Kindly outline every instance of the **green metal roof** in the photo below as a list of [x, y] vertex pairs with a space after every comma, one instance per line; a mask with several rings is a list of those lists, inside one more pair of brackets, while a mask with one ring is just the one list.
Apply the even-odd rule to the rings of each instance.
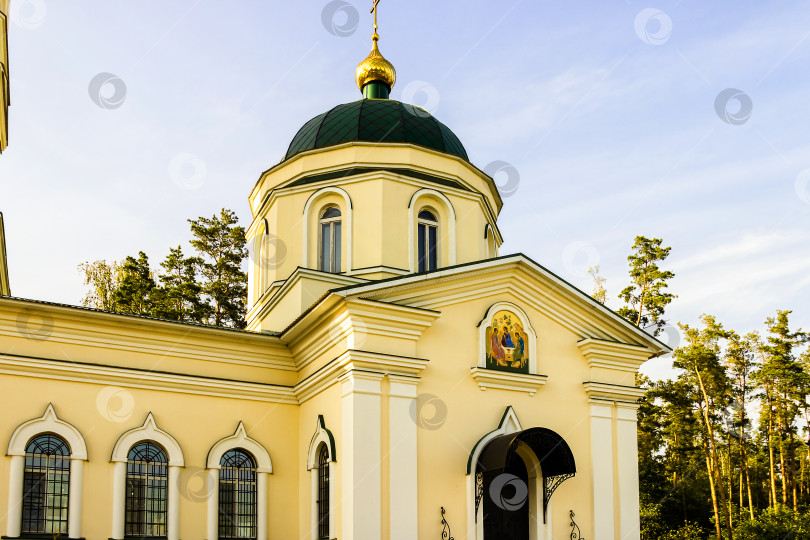
[[388, 99], [363, 99], [351, 103], [339, 105], [307, 122], [294, 137], [285, 156], [285, 160], [308, 150], [324, 148], [354, 141], [390, 143], [408, 143], [422, 146], [457, 156], [469, 161], [466, 151], [457, 136], [446, 126], [437, 120], [425, 110], [415, 106]]

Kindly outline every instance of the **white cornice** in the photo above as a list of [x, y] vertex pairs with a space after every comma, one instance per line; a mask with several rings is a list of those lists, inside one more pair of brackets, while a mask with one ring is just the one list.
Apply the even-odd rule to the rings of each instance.
[[29, 323], [35, 327], [33, 339], [46, 340], [50, 343], [60, 343], [163, 356], [285, 370], [295, 370], [290, 353], [285, 344], [276, 336], [254, 332], [238, 331], [152, 319], [12, 298], [0, 298], [0, 335], [14, 338], [27, 337], [24, 331]]
[[236, 381], [117, 367], [96, 365], [8, 355], [0, 355], [0, 373], [53, 380], [58, 380], [172, 392], [278, 403], [296, 404], [297, 400], [291, 387], [286, 386], [240, 381]]
[[416, 341], [429, 326], [440, 316], [439, 312], [384, 302], [360, 299], [346, 299], [336, 295], [329, 295], [321, 306], [331, 306], [327, 312], [314, 310], [283, 334], [290, 346], [298, 368], [303, 368], [317, 359], [332, 346], [344, 340], [348, 349], [355, 348], [355, 344], [369, 336], [373, 336]]
[[544, 375], [526, 374], [514, 373], [478, 367], [471, 368], [471, 375], [481, 389], [485, 391], [489, 388], [525, 392], [532, 396], [535, 394], [540, 387], [546, 384], [548, 377]]
[[649, 353], [648, 349], [636, 345], [614, 342], [592, 338], [588, 338], [578, 342], [577, 345], [591, 367], [598, 367], [635, 373], [642, 364], [648, 359]]
[[383, 375], [416, 376], [428, 366], [428, 360], [417, 358], [396, 356], [366, 351], [349, 350], [322, 367], [317, 371], [294, 386], [294, 392], [300, 403], [304, 402], [338, 382], [338, 378], [351, 371], [366, 371]]
[[367, 279], [340, 274], [328, 273], [301, 267], [297, 267], [272, 295], [268, 294], [272, 288], [265, 292], [246, 316], [246, 320], [251, 324], [258, 320], [264, 319], [283, 299], [295, 285], [303, 281], [308, 280], [324, 283], [333, 286], [329, 288], [337, 288], [369, 282]]
[[591, 381], [583, 382], [584, 389], [587, 395], [592, 401], [605, 401], [629, 403], [636, 403], [638, 399], [644, 395], [645, 391], [643, 388], [611, 384]]

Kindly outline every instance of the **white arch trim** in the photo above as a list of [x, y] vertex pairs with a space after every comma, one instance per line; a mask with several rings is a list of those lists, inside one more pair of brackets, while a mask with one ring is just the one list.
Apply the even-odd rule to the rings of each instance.
[[215, 443], [209, 451], [206, 462], [208, 489], [209, 494], [207, 505], [208, 510], [207, 523], [208, 540], [217, 540], [219, 532], [218, 526], [219, 518], [219, 471], [221, 467], [220, 461], [223, 455], [231, 449], [241, 448], [251, 453], [256, 460], [257, 483], [256, 488], [257, 498], [256, 502], [257, 532], [257, 539], [266, 539], [268, 528], [268, 475], [272, 473], [272, 465], [269, 453], [262, 445], [248, 436], [241, 420], [234, 434], [224, 438]]
[[336, 463], [336, 450], [335, 441], [331, 431], [326, 428], [323, 416], [319, 414], [316, 424], [316, 430], [310, 442], [307, 461], [307, 469], [311, 470], [318, 467], [318, 451], [322, 443], [326, 445], [329, 455], [329, 460]]
[[153, 441], [162, 446], [168, 454], [169, 466], [184, 467], [184, 457], [180, 446], [176, 440], [169, 434], [157, 427], [155, 420], [151, 412], [150, 412], [142, 426], [130, 430], [124, 433], [118, 440], [115, 445], [112, 453], [111, 462], [121, 462], [126, 463], [129, 451], [136, 443], [146, 440]]
[[179, 516], [180, 468], [184, 466], [184, 459], [180, 446], [172, 436], [158, 428], [151, 412], [147, 416], [143, 425], [125, 432], [118, 440], [113, 449], [111, 460], [114, 466], [113, 475], [113, 490], [112, 499], [113, 509], [111, 538], [117, 540], [123, 540], [125, 532], [126, 475], [128, 451], [137, 443], [145, 440], [152, 441], [162, 446], [168, 454], [168, 462], [167, 517], [167, 540], [179, 540]]
[[16, 428], [10, 439], [7, 454], [11, 459], [9, 470], [9, 491], [7, 517], [7, 537], [17, 537], [21, 534], [22, 501], [24, 478], [25, 449], [28, 443], [35, 436], [45, 433], [53, 433], [63, 438], [70, 448], [70, 466], [68, 508], [68, 537], [79, 538], [83, 535], [81, 525], [83, 481], [83, 464], [87, 459], [86, 443], [79, 430], [70, 424], [58, 418], [52, 404], [49, 404], [41, 417], [27, 421]]
[[325, 445], [329, 455], [328, 472], [330, 480], [329, 485], [329, 538], [337, 538], [337, 526], [333, 514], [334, 504], [337, 499], [336, 482], [331, 480], [335, 478], [336, 468], [336, 450], [335, 441], [331, 431], [326, 428], [324, 419], [322, 415], [318, 415], [316, 422], [316, 429], [310, 443], [307, 461], [307, 468], [310, 472], [311, 526], [311, 532], [312, 538], [317, 538], [319, 518], [318, 505], [319, 468], [318, 455], [321, 445]]
[[334, 194], [343, 198], [346, 209], [346, 224], [345, 228], [346, 238], [346, 272], [351, 271], [353, 259], [352, 256], [352, 202], [347, 192], [339, 187], [332, 186], [322, 188], [311, 195], [305, 204], [303, 215], [303, 219], [302, 268], [309, 268], [308, 258], [310, 245], [309, 230], [310, 213], [313, 205], [320, 199], [329, 194]]
[[529, 374], [538, 374], [537, 355], [537, 336], [526, 313], [520, 307], [513, 303], [504, 301], [493, 304], [488, 309], [482, 320], [478, 323], [479, 331], [479, 356], [478, 367], [486, 368], [486, 330], [493, 315], [500, 310], [508, 310], [517, 315], [530, 340], [529, 347]]
[[41, 417], [27, 421], [16, 428], [11, 437], [7, 453], [8, 456], [24, 456], [27, 444], [33, 437], [42, 433], [52, 433], [58, 435], [67, 442], [71, 452], [71, 459], [87, 460], [87, 453], [86, 444], [79, 430], [70, 424], [58, 418], [52, 404], [49, 404]]
[[229, 450], [240, 448], [246, 450], [255, 458], [257, 467], [255, 471], [272, 474], [272, 464], [269, 452], [259, 443], [247, 435], [243, 422], [240, 421], [234, 434], [230, 436], [223, 438], [213, 445], [208, 454], [206, 467], [209, 469], [220, 469], [222, 456]]
[[[412, 196], [409, 202], [409, 258], [410, 272], [416, 272], [416, 266], [415, 241], [416, 214], [419, 207], [418, 201], [423, 198], [432, 197], [443, 203], [444, 209], [447, 213], [448, 217], [447, 230], [447, 237], [449, 241], [448, 252], [448, 259], [447, 263], [440, 266], [452, 266], [456, 264], [456, 214], [453, 205], [445, 195], [438, 191], [427, 188], [422, 188], [415, 192]], [[443, 225], [440, 220], [440, 227]], [[440, 228], [440, 237], [442, 236]]]
[[507, 406], [497, 428], [482, 437], [473, 448], [468, 458], [466, 473], [467, 495], [467, 522], [468, 540], [473, 540], [483, 538], [483, 503], [479, 507], [479, 518], [476, 522], [476, 509], [475, 505], [476, 491], [476, 477], [475, 470], [480, 454], [490, 441], [499, 436], [518, 432], [523, 430], [515, 411], [511, 406]]

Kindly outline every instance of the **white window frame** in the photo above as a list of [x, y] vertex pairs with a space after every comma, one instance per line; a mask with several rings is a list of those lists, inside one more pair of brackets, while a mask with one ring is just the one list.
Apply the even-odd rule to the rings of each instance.
[[[343, 214], [339, 206], [335, 205], [328, 205], [320, 209], [318, 223], [318, 270], [333, 273], [341, 273], [342, 267], [342, 257], [340, 257], [340, 264], [336, 265], [336, 255], [342, 255], [336, 252], [336, 239], [335, 224], [341, 224], [341, 250], [343, 245], [342, 238], [342, 228]], [[329, 235], [330, 251], [328, 268], [324, 270], [323, 249], [324, 242], [323, 225], [329, 225]], [[335, 209], [339, 212], [338, 216], [327, 218], [323, 217], [330, 209]]]
[[[418, 215], [419, 211], [430, 208], [439, 221], [437, 244], [437, 269], [443, 266], [452, 266], [456, 264], [456, 213], [450, 200], [443, 194], [433, 189], [424, 188], [414, 192], [408, 205], [409, 219], [408, 225], [409, 229], [409, 270], [412, 274], [418, 271], [417, 229]], [[446, 248], [446, 259], [441, 252]]]
[[83, 437], [76, 427], [58, 418], [50, 402], [42, 416], [25, 422], [16, 428], [10, 439], [7, 454], [11, 459], [9, 471], [9, 489], [7, 523], [7, 536], [16, 538], [21, 534], [24, 467], [26, 448], [29, 441], [38, 435], [52, 433], [62, 438], [70, 447], [70, 470], [68, 508], [68, 538], [81, 538], [82, 534], [81, 520], [82, 510], [83, 465], [87, 458], [87, 448]]
[[[334, 186], [328, 186], [320, 189], [311, 195], [305, 204], [303, 212], [303, 225], [302, 229], [303, 235], [301, 250], [302, 250], [302, 268], [310, 268], [310, 252], [313, 246], [319, 247], [320, 230], [316, 232], [316, 236], [311, 238], [310, 229], [313, 225], [319, 228], [319, 219], [325, 205], [318, 204], [321, 199], [330, 195], [336, 195], [342, 199], [344, 203], [335, 205], [339, 208], [346, 221], [341, 226], [343, 236], [342, 247], [345, 251], [345, 257], [341, 256], [341, 265], [345, 268], [345, 272], [349, 272], [353, 269], [352, 232], [353, 206], [352, 201], [347, 192], [341, 188]], [[315, 252], [315, 262], [321, 256]], [[318, 213], [313, 216], [313, 209], [318, 209]], [[312, 267], [319, 268], [318, 264], [313, 264]]]
[[168, 460], [167, 519], [167, 540], [179, 540], [179, 518], [180, 470], [184, 465], [184, 457], [179, 443], [170, 435], [158, 427], [151, 412], [147, 416], [142, 426], [130, 430], [121, 435], [115, 444], [112, 453], [111, 462], [114, 466], [113, 475], [112, 512], [112, 529], [111, 540], [123, 540], [125, 531], [126, 479], [126, 471], [129, 452], [133, 446], [142, 441], [152, 441], [158, 444], [166, 451]]
[[[425, 244], [426, 267], [425, 271], [435, 270], [441, 267], [441, 232], [439, 220], [439, 213], [431, 207], [426, 206], [419, 209], [417, 213], [416, 256], [417, 271], [423, 272], [420, 267], [419, 251], [422, 246], [418, 245], [419, 234], [418, 233], [418, 228], [423, 225], [426, 227], [424, 240]], [[433, 269], [429, 268], [430, 237], [429, 233], [431, 227], [436, 230], [436, 244], [434, 248], [436, 255], [436, 268]], [[429, 212], [434, 216], [434, 220], [418, 217], [424, 211]]]
[[206, 462], [208, 488], [207, 527], [208, 540], [217, 540], [219, 528], [219, 474], [222, 456], [227, 452], [234, 449], [242, 449], [251, 454], [256, 463], [257, 481], [256, 485], [257, 491], [256, 507], [257, 511], [257, 539], [264, 540], [268, 538], [268, 477], [272, 472], [272, 462], [269, 453], [265, 447], [247, 435], [243, 422], [240, 421], [233, 435], [228, 436], [215, 443], [209, 451]]
[[329, 537], [333, 539], [337, 537], [337, 524], [335, 518], [335, 504], [337, 500], [336, 465], [336, 450], [335, 441], [331, 431], [326, 428], [323, 416], [319, 415], [317, 419], [315, 432], [310, 442], [306, 468], [310, 471], [311, 485], [310, 497], [311, 501], [311, 539], [318, 540], [318, 525], [319, 515], [318, 511], [319, 453], [322, 446], [326, 446], [329, 457]]

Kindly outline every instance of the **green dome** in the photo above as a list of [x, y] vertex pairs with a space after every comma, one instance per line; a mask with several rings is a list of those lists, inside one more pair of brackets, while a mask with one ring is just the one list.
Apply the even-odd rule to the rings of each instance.
[[388, 99], [364, 99], [351, 103], [339, 105], [307, 122], [294, 137], [285, 156], [285, 160], [308, 150], [324, 148], [354, 141], [389, 143], [409, 143], [429, 148], [457, 156], [468, 161], [468, 156], [458, 137], [447, 127], [423, 109], [397, 101]]

